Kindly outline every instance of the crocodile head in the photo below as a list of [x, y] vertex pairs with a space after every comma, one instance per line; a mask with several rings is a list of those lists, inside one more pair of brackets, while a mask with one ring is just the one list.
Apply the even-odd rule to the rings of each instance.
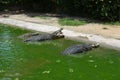
[[97, 48], [101, 45], [98, 43], [93, 44], [92, 45], [91, 44], [92, 48]]
[[55, 39], [64, 38], [63, 31], [62, 33], [63, 28], [60, 28], [60, 29], [56, 31], [51, 34], [53, 39]]

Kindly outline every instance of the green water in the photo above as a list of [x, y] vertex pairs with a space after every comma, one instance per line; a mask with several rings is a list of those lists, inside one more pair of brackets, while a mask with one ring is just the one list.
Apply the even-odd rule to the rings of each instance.
[[90, 51], [83, 55], [71, 56], [64, 56], [60, 54], [64, 49], [71, 45], [79, 43], [80, 42], [76, 42], [68, 40], [60, 39], [61, 40], [48, 41], [40, 43], [23, 43], [21, 39], [17, 38], [18, 36], [27, 32], [29, 32], [28, 31], [17, 29], [19, 28], [12, 28], [6, 25], [2, 25], [1, 23], [0, 28], [0, 80], [120, 80], [120, 52], [115, 50], [103, 48], [93, 49], [95, 50]]

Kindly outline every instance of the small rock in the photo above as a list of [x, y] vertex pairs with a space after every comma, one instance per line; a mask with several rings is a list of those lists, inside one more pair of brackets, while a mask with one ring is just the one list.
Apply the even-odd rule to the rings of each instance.
[[105, 30], [109, 29], [107, 27], [103, 27], [104, 31]]

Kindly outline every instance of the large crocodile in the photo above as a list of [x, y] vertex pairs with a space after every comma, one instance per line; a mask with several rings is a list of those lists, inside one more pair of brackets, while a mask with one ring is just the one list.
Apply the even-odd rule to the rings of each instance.
[[[34, 34], [26, 35], [28, 38], [24, 40], [24, 42], [36, 42], [37, 41], [39, 42], [39, 41], [52, 40], [54, 39], [64, 38], [64, 36], [62, 32], [63, 28], [60, 28], [60, 29], [50, 34], [39, 34], [39, 33], [33, 33]], [[25, 35], [24, 36], [25, 36]]]
[[92, 50], [94, 48], [100, 47], [99, 46], [99, 44], [98, 43], [94, 44], [79, 44], [71, 46], [66, 49], [61, 53], [65, 55], [76, 54], [83, 53], [87, 51]]

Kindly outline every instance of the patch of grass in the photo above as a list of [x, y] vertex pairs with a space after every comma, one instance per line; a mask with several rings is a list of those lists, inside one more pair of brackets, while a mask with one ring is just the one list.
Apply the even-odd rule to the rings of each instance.
[[117, 22], [106, 22], [103, 24], [110, 25], [115, 25], [120, 26], [120, 21], [115, 21]]
[[67, 18], [62, 18], [60, 19], [59, 20], [59, 24], [65, 26], [65, 25], [68, 26], [75, 26], [84, 25], [88, 23], [87, 21], [83, 20], [79, 20]]

